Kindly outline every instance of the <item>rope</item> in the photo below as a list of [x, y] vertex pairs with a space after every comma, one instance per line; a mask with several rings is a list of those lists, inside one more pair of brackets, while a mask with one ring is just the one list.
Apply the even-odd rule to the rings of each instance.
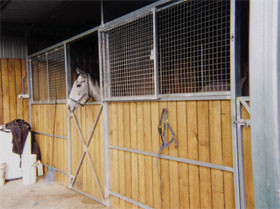
[[[158, 127], [158, 131], [161, 138], [161, 141], [162, 143], [160, 147], [158, 152], [156, 166], [157, 166], [157, 170], [160, 180], [160, 193], [162, 196], [162, 181], [160, 173], [159, 164], [159, 158], [162, 151], [162, 150], [166, 148], [174, 141], [175, 148], [177, 148], [178, 145], [176, 136], [169, 123], [167, 116], [167, 110], [165, 107], [162, 111]], [[172, 139], [168, 142], [167, 143], [166, 136], [165, 136], [167, 128], [168, 128], [172, 135]], [[162, 129], [162, 121], [163, 123], [163, 130]], [[164, 118], [164, 122], [163, 122], [163, 118]]]

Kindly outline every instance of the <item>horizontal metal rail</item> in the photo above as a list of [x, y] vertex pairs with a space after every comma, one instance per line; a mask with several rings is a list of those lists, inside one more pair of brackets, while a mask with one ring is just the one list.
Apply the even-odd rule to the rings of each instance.
[[78, 189], [73, 187], [69, 187], [70, 189], [83, 195], [89, 198], [90, 199], [91, 199], [107, 207], [109, 207], [109, 205], [105, 205], [107, 204], [98, 199], [82, 191]]
[[154, 153], [137, 150], [122, 147], [114, 146], [110, 145], [109, 148], [112, 149], [128, 152], [144, 155], [154, 157], [158, 157], [162, 159], [172, 160], [173, 161], [185, 163], [210, 168], [226, 171], [230, 172], [234, 172], [234, 169], [231, 167], [219, 165], [211, 163], [209, 163], [193, 160], [183, 158], [173, 157], [175, 156], [159, 155]]
[[49, 104], [56, 104], [54, 103], [61, 104], [66, 104], [67, 102], [67, 100], [61, 100], [53, 101], [55, 100], [52, 100], [48, 101], [32, 101], [31, 104], [32, 105]]
[[43, 163], [43, 166], [52, 168], [53, 169], [56, 171], [68, 176], [72, 176], [70, 174], [60, 169], [56, 168], [53, 167], [48, 165], [49, 164]]
[[[32, 133], [39, 135], [50, 136], [48, 137], [53, 137], [53, 135], [52, 134], [44, 133], [36, 131], [32, 131]], [[69, 137], [65, 136], [54, 135], [55, 138], [59, 138], [63, 139], [68, 140], [68, 138]]]
[[139, 202], [138, 202], [126, 197], [114, 192], [110, 191], [110, 195], [114, 196], [128, 202], [137, 206], [144, 209], [152, 209], [152, 208], [146, 205]]

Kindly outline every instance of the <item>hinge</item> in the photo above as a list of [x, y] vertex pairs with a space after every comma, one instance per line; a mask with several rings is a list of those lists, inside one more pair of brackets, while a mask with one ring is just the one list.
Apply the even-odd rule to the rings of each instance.
[[238, 121], [236, 120], [232, 122], [237, 125], [244, 126], [247, 128], [250, 126], [251, 126], [251, 124], [250, 120], [246, 120], [243, 119], [239, 120]]

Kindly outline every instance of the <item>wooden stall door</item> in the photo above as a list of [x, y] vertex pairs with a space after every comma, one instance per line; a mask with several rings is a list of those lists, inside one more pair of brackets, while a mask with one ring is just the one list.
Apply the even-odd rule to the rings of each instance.
[[90, 104], [80, 108], [72, 115], [71, 119], [71, 141], [72, 157], [71, 161], [72, 165], [72, 169], [71, 173], [73, 177], [71, 181], [71, 187], [76, 190], [83, 192], [97, 200], [104, 202], [104, 162], [103, 117], [103, 105], [95, 104]]

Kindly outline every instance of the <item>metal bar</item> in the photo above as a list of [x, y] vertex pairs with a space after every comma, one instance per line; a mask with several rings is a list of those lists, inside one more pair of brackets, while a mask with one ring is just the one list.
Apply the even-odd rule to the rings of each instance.
[[70, 189], [83, 195], [89, 198], [90, 199], [91, 199], [107, 207], [109, 206], [105, 204], [107, 203], [105, 203], [94, 197], [78, 189], [72, 187], [71, 189], [70, 187]]
[[163, 101], [179, 101], [198, 100], [230, 100], [232, 96], [228, 95], [217, 95], [209, 96], [211, 95], [199, 96], [188, 96], [184, 94], [180, 95], [170, 95], [164, 96], [166, 95], [159, 95], [159, 97], [157, 98], [153, 96], [152, 97], [142, 96], [123, 97], [113, 97], [105, 99], [104, 100], [104, 101], [109, 102], [114, 102], [121, 101], [119, 102], [128, 101], [152, 101], [156, 100]]
[[102, 198], [103, 202], [105, 202], [104, 196], [99, 182], [98, 178], [96, 174], [96, 172], [93, 166], [93, 163], [91, 159], [87, 150], [87, 149], [86, 147], [85, 152], [88, 158], [91, 169], [95, 180], [100, 194]]
[[[65, 65], [65, 69], [66, 77], [65, 75], [66, 83], [66, 99], [69, 96], [71, 88], [71, 62], [70, 49], [68, 45], [66, 43], [64, 46]], [[70, 112], [67, 107], [67, 127], [68, 151], [68, 173], [71, 173], [72, 171], [72, 158], [71, 139], [71, 121]], [[69, 175], [68, 183], [68, 187], [72, 186], [71, 185], [71, 178]]]
[[80, 159], [78, 166], [76, 170], [73, 178], [70, 186], [71, 188], [74, 184], [76, 179], [81, 166], [85, 156], [86, 152], [84, 150], [83, 153]]
[[28, 90], [30, 96], [29, 97], [29, 124], [32, 124], [32, 112], [31, 101], [33, 100], [32, 89], [32, 79], [31, 64], [31, 60], [29, 59], [25, 59], [27, 60], [26, 63], [27, 76], [28, 80], [27, 86]]
[[118, 198], [128, 202], [137, 206], [144, 209], [152, 209], [150, 206], [143, 204], [139, 202], [138, 202], [126, 197], [114, 192], [110, 191], [110, 195], [114, 196]]
[[104, 24], [104, 13], [103, 4], [103, 0], [100, 0], [100, 8], [101, 12], [100, 10], [101, 14], [101, 26], [105, 25]]
[[[30, 103], [35, 105], [38, 104], [38, 105], [41, 104], [55, 104], [55, 100], [51, 100], [49, 101], [34, 101]], [[57, 104], [65, 104], [68, 102], [65, 100], [57, 100]]]
[[187, 0], [179, 0], [175, 1], [166, 5], [161, 7], [157, 9], [157, 11], [161, 11], [176, 5], [186, 1]]
[[234, 178], [235, 201], [235, 207], [238, 208], [242, 207], [240, 201], [245, 197], [240, 197], [239, 173], [238, 162], [238, 157], [237, 130], [237, 125], [232, 122], [236, 120], [236, 89], [235, 85], [236, 80], [235, 73], [236, 72], [235, 65], [236, 60], [235, 59], [235, 23], [236, 25], [235, 18], [236, 18], [235, 13], [236, 15], [235, 4], [236, 4], [235, 0], [231, 0], [230, 5], [230, 23], [231, 21], [230, 28], [231, 39], [230, 44], [230, 55], [231, 61], [230, 59], [231, 89], [231, 97], [232, 127], [232, 142], [233, 156]]
[[100, 107], [98, 113], [94, 122], [93, 125], [91, 132], [89, 136], [88, 141], [86, 145], [87, 148], [89, 144], [94, 133], [95, 129], [95, 128], [100, 117], [101, 113], [103, 109], [103, 105], [100, 105]]
[[240, 100], [241, 103], [249, 114], [251, 114], [250, 108], [247, 102]]
[[111, 21], [105, 24], [103, 28], [107, 30], [117, 26], [121, 23], [125, 24], [126, 23], [134, 20], [137, 19], [144, 14], [149, 13], [152, 9], [153, 8], [166, 3], [171, 2], [171, 0], [160, 0], [137, 10], [125, 15]]
[[[44, 133], [36, 131], [32, 131], [34, 134], [47, 136], [52, 137], [54, 136], [52, 134]], [[66, 140], [69, 138], [66, 136], [64, 136], [54, 135], [55, 138], [67, 139]]]
[[106, 73], [106, 85], [107, 83], [106, 88], [106, 98], [110, 98], [111, 96], [111, 87], [110, 70], [110, 63], [109, 46], [109, 34], [107, 33], [105, 33], [105, 38], [106, 48], [105, 52], [107, 52], [106, 55], [106, 61], [107, 61], [106, 65], [106, 69], [104, 73]]
[[234, 169], [230, 167], [209, 163], [198, 161], [175, 157], [171, 156], [163, 155], [159, 155], [154, 153], [137, 150], [121, 147], [109, 145], [110, 150], [111, 149], [114, 149], [122, 151], [134, 153], [149, 156], [154, 157], [158, 157], [162, 159], [172, 160], [173, 161], [185, 163], [195, 165], [201, 166], [209, 168], [217, 169], [230, 172], [234, 172]]
[[81, 140], [83, 145], [85, 146], [84, 141], [85, 143], [85, 139], [82, 134], [81, 129], [78, 122], [76, 117], [74, 113], [71, 115], [73, 115], [74, 121], [78, 130], [79, 136], [80, 134], [80, 138]]
[[105, 201], [108, 206], [110, 206], [111, 205], [109, 196], [110, 186], [110, 166], [109, 147], [109, 119], [108, 108], [108, 104], [106, 101], [103, 105], [103, 117], [104, 141], [104, 164], [105, 182], [104, 181], [105, 189]]
[[201, 86], [202, 90], [204, 86], [204, 68], [203, 70], [204, 66], [203, 63], [204, 65], [203, 53], [203, 44], [201, 44], [201, 78], [202, 88]]
[[[242, 127], [239, 122], [241, 118], [241, 102], [237, 100], [236, 108], [237, 112], [237, 137], [238, 155], [238, 159], [239, 167], [238, 165], [239, 171], [239, 175], [240, 191], [240, 195], [244, 197], [242, 208], [246, 208], [245, 184], [244, 181], [244, 173], [243, 156], [243, 148], [242, 131]], [[242, 199], [241, 200], [242, 202]]]
[[158, 39], [157, 22], [157, 15], [156, 10], [154, 7], [152, 11], [153, 13], [153, 39], [154, 47], [153, 45], [154, 67], [154, 83], [155, 93], [155, 97], [158, 98], [159, 92], [159, 83], [158, 66]]
[[[103, 54], [102, 43], [102, 35], [100, 31], [98, 31], [98, 47], [99, 63], [99, 72], [100, 86], [99, 84], [100, 88], [101, 96], [101, 101], [102, 101], [104, 97], [103, 80], [104, 66], [103, 66], [104, 64], [102, 59], [103, 55], [101, 54]], [[101, 0], [102, 2], [102, 6], [103, 4], [103, 0]]]
[[48, 167], [50, 167], [58, 172], [59, 172], [65, 175], [70, 176], [69, 173], [66, 172], [57, 168], [55, 168], [51, 166], [47, 165], [49, 164], [43, 163], [43, 166]]
[[46, 53], [45, 57], [46, 55], [46, 69], [47, 73], [46, 71], [47, 75], [47, 82], [48, 96], [48, 101], [50, 101], [50, 92], [49, 77], [49, 68], [48, 57], [48, 53]]

